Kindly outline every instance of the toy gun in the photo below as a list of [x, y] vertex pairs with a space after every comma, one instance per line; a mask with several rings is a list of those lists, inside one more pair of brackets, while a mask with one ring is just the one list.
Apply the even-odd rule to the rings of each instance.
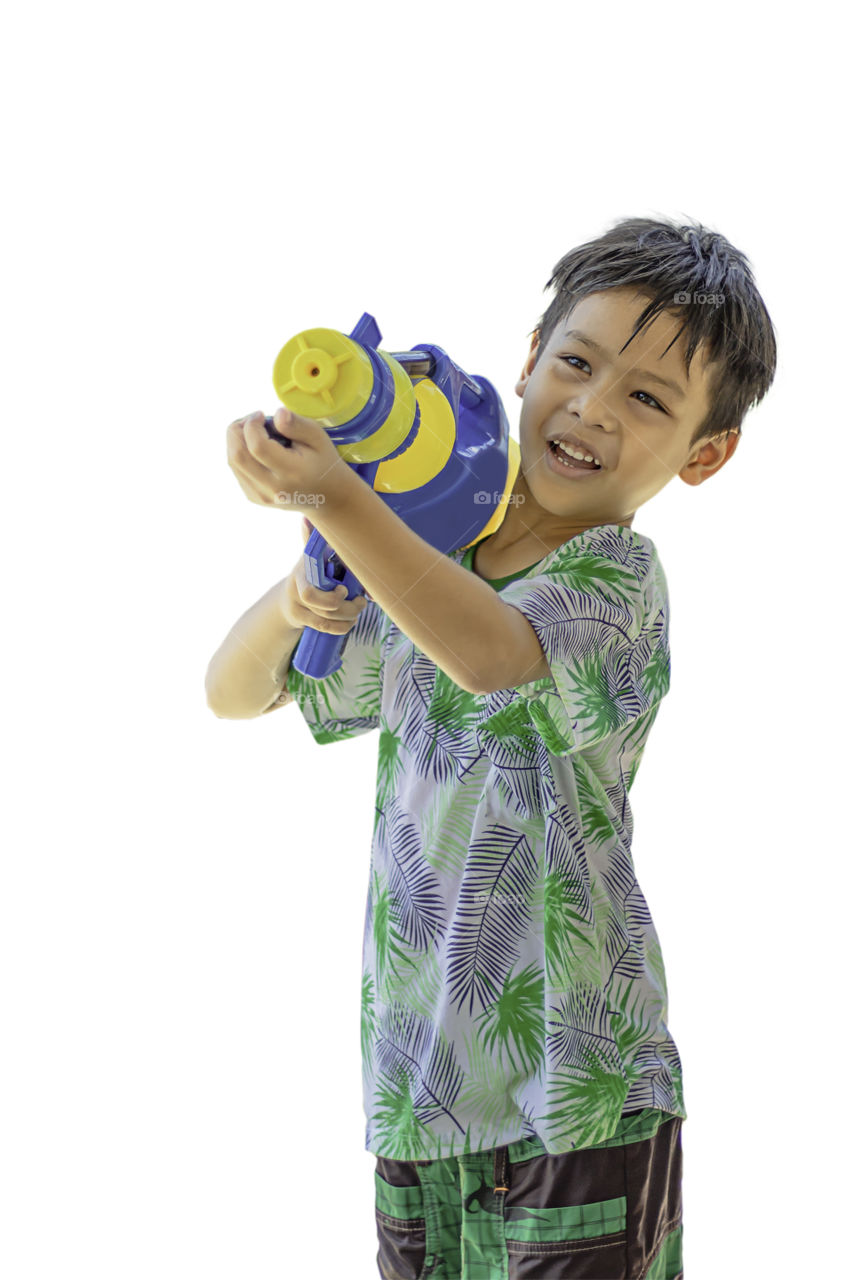
[[[521, 452], [509, 433], [505, 411], [498, 393], [484, 377], [470, 378], [440, 347], [422, 343], [409, 352], [389, 353], [379, 349], [381, 334], [373, 317], [365, 312], [349, 335], [325, 327], [306, 330], [293, 337], [276, 356], [272, 384], [287, 409], [323, 424], [344, 459], [414, 532], [443, 554], [467, 546], [500, 527], [518, 470]], [[330, 591], [343, 582], [349, 600], [365, 590], [315, 528], [304, 547], [306, 578], [313, 586]], [[302, 674], [319, 680], [337, 671], [348, 635], [333, 635], [305, 627], [291, 663]], [[291, 442], [274, 428], [272, 417], [264, 419], [268, 435], [288, 447]]]

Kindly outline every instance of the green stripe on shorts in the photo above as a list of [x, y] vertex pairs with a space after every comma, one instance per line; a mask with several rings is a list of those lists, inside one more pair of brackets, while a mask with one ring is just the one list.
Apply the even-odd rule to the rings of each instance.
[[402, 1219], [422, 1219], [424, 1215], [424, 1206], [422, 1186], [394, 1186], [383, 1179], [377, 1170], [374, 1170], [376, 1191], [376, 1209], [389, 1216]]
[[588, 1239], [626, 1229], [627, 1200], [624, 1196], [608, 1200], [575, 1206], [546, 1208], [505, 1207], [505, 1239], [520, 1242], [559, 1242], [577, 1239]]
[[671, 1277], [683, 1274], [682, 1252], [683, 1248], [683, 1226], [679, 1225], [666, 1236], [651, 1266], [646, 1273], [646, 1280], [667, 1280]]

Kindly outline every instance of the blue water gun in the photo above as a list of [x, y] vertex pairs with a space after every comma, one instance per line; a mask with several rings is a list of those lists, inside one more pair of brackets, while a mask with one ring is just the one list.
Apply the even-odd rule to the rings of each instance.
[[[407, 352], [389, 353], [378, 348], [382, 336], [373, 316], [365, 312], [349, 335], [333, 329], [315, 328], [298, 333], [280, 350], [273, 368], [273, 383], [280, 400], [289, 410], [323, 424], [342, 457], [412, 530], [442, 554], [468, 546], [495, 531], [502, 522], [519, 467], [520, 448], [510, 436], [504, 406], [495, 388], [484, 377], [471, 378], [439, 347], [424, 343]], [[315, 528], [304, 547], [306, 578], [314, 587], [330, 591], [343, 582], [349, 599], [364, 592], [362, 585]], [[320, 680], [337, 671], [348, 635], [333, 635], [305, 627], [291, 661], [298, 673]], [[276, 430], [271, 417], [264, 419], [268, 435], [289, 448], [291, 441]]]

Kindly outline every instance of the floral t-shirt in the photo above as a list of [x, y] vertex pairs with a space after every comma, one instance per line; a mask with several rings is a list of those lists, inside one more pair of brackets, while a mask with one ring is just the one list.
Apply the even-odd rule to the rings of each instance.
[[[625, 526], [604, 525], [575, 536], [528, 569], [495, 583], [503, 601], [521, 610], [538, 634], [551, 676], [481, 696], [463, 691], [370, 600], [347, 637], [340, 670], [319, 682], [290, 669], [287, 684], [317, 743], [325, 744], [379, 728], [376, 801], [363, 946], [362, 1047], [367, 1150], [398, 1160], [437, 1159], [529, 1139], [551, 1155], [603, 1143], [620, 1132], [622, 1114], [648, 1109], [685, 1118], [680, 1056], [668, 1029], [666, 980], [657, 932], [634, 870], [631, 852], [633, 821], [628, 795], [661, 700], [669, 688], [668, 599], [665, 577], [653, 542]], [[470, 569], [473, 548], [448, 554]]]

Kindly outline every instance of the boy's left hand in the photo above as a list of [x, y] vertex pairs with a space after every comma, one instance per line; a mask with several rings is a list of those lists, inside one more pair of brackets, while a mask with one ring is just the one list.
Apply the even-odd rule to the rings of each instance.
[[264, 413], [257, 412], [230, 424], [227, 431], [227, 448], [228, 462], [246, 496], [260, 505], [300, 509], [303, 513], [306, 506], [319, 506], [334, 500], [353, 473], [341, 456], [324, 428], [309, 418], [288, 412], [283, 406], [273, 416], [274, 428], [293, 442], [289, 448], [268, 436], [264, 423]]

